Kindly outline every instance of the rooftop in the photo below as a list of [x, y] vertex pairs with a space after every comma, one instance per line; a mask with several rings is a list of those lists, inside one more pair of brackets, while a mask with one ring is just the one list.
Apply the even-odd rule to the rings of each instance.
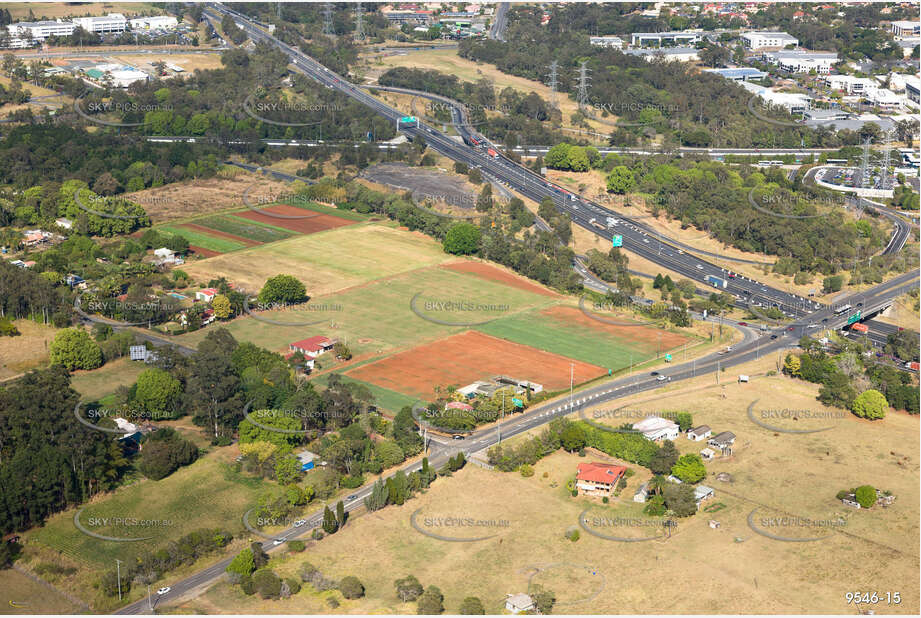
[[577, 480], [583, 480], [600, 483], [612, 484], [618, 480], [626, 471], [625, 467], [616, 465], [593, 462], [591, 463], [582, 463], [578, 465]]

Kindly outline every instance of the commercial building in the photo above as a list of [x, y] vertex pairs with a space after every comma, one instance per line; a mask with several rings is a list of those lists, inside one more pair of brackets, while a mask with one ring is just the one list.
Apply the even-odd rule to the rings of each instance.
[[73, 19], [74, 24], [81, 27], [86, 31], [101, 34], [121, 33], [125, 31], [127, 27], [127, 20], [123, 14], [117, 13], [111, 13], [106, 16], [100, 16], [77, 18]]
[[605, 47], [605, 48], [612, 47], [619, 49], [622, 49], [624, 45], [623, 39], [617, 36], [611, 35], [606, 36], [594, 36], [590, 37], [590, 44], [594, 46]]
[[901, 98], [891, 91], [884, 88], [871, 87], [866, 89], [865, 94], [866, 101], [873, 106], [888, 111], [895, 111], [901, 108], [902, 103]]
[[849, 75], [841, 75], [836, 74], [832, 75], [827, 75], [824, 79], [825, 85], [832, 89], [839, 90], [851, 94], [862, 94], [868, 88], [872, 88], [876, 85], [872, 79], [866, 78], [860, 78]]
[[178, 25], [178, 21], [176, 17], [170, 16], [153, 16], [149, 17], [144, 17], [134, 18], [128, 21], [132, 30], [147, 30], [173, 28]]
[[799, 44], [798, 39], [785, 32], [752, 31], [744, 33], [740, 36], [745, 48], [752, 50], [775, 49], [780, 49], [791, 45], [795, 46]]
[[666, 47], [662, 48], [640, 49], [627, 50], [625, 53], [632, 55], [639, 56], [650, 62], [659, 59], [667, 61], [671, 61], [690, 62], [699, 60], [698, 49], [690, 47]]
[[783, 70], [795, 73], [807, 73], [814, 70], [818, 74], [830, 74], [831, 67], [839, 62], [837, 54], [833, 52], [812, 52], [801, 50], [789, 50], [763, 53], [763, 57], [765, 61], [778, 66]]
[[917, 103], [921, 103], [921, 79], [914, 76], [909, 76], [904, 79], [904, 81], [906, 96], [909, 100]]
[[6, 26], [11, 37], [15, 37], [21, 39], [31, 39], [37, 41], [42, 41], [51, 36], [68, 36], [74, 33], [75, 27], [74, 22], [60, 21], [39, 21], [35, 22], [20, 22]]
[[650, 416], [632, 425], [632, 430], [642, 433], [645, 438], [654, 441], [665, 439], [673, 440], [676, 439], [679, 433], [679, 427], [675, 422], [656, 416]]
[[809, 109], [812, 98], [807, 95], [794, 93], [787, 93], [777, 92], [762, 86], [747, 82], [740, 82], [741, 86], [750, 92], [758, 96], [766, 102], [769, 106], [776, 107], [782, 107], [792, 114], [797, 114], [802, 113]]
[[895, 37], [914, 37], [921, 36], [921, 22], [915, 21], [896, 21], [890, 23], [890, 30]]
[[650, 33], [633, 33], [631, 36], [631, 46], [636, 47], [644, 47], [654, 43], [656, 47], [662, 47], [664, 42], [672, 46], [687, 45], [692, 45], [700, 41], [703, 35], [703, 31], [674, 31], [672, 32]]
[[767, 73], [751, 67], [743, 67], [739, 68], [706, 69], [705, 72], [713, 73], [736, 82], [749, 81], [762, 79], [767, 76]]

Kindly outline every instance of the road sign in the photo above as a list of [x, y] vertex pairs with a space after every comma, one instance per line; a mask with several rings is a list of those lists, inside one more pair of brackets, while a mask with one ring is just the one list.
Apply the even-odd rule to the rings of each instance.
[[850, 325], [860, 320], [861, 318], [861, 310], [859, 310], [853, 315], [848, 317], [847, 321], [847, 325]]
[[400, 118], [400, 122], [403, 123], [415, 123], [417, 122], [417, 118], [413, 116], [405, 116]]
[[616, 235], [612, 237], [612, 246], [615, 247], [621, 247], [623, 243], [621, 235]]
[[522, 399], [516, 398], [512, 398], [512, 400], [513, 404], [517, 407], [523, 407], [524, 403]]
[[671, 362], [672, 358], [671, 354], [666, 354], [665, 357], [665, 361], [667, 362]]

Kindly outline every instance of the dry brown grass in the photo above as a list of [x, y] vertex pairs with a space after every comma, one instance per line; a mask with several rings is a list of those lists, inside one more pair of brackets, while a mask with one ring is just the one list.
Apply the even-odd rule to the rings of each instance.
[[21, 334], [17, 337], [0, 337], [0, 379], [5, 379], [35, 368], [45, 366], [49, 360], [49, 352], [48, 348], [58, 329], [51, 326], [38, 324], [29, 320], [17, 320], [13, 323]]
[[158, 15], [164, 13], [163, 9], [155, 7], [154, 3], [138, 2], [96, 2], [80, 3], [58, 2], [41, 3], [27, 2], [9, 2], [4, 4], [4, 8], [9, 10], [14, 21], [27, 20], [31, 10], [36, 19], [45, 18], [53, 19], [67, 17], [79, 17], [87, 15], [103, 15], [115, 12], [123, 13], [127, 16], [132, 16], [137, 14]]

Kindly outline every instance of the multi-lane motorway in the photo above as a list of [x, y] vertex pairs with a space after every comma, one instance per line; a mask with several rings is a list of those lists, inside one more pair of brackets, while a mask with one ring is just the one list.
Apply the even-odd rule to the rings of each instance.
[[[655, 376], [630, 376], [581, 389], [569, 399], [556, 400], [537, 405], [500, 424], [500, 430], [492, 428], [475, 432], [465, 440], [431, 444], [430, 461], [437, 468], [459, 450], [472, 453], [496, 444], [500, 435], [504, 439], [535, 428], [557, 417], [577, 412], [588, 406], [612, 401], [637, 393], [667, 387], [674, 382], [716, 372], [717, 379], [728, 379], [720, 370], [779, 352], [795, 345], [796, 338], [816, 328], [830, 329], [842, 327], [847, 314], [837, 315], [833, 308], [808, 304], [806, 300], [746, 279], [734, 279], [731, 291], [763, 296], [793, 310], [796, 316], [792, 323], [760, 335], [749, 329], [743, 329], [743, 341], [735, 345], [729, 354], [716, 353], [681, 364], [670, 365]], [[586, 222], [591, 213], [605, 215], [607, 211], [583, 199], [547, 186], [542, 178], [524, 173], [512, 162], [502, 158], [494, 159], [476, 149], [464, 147], [428, 127], [420, 126], [406, 130], [413, 136], [424, 135], [428, 145], [454, 159], [478, 166], [517, 191], [538, 200], [549, 195], [559, 207], [577, 217], [580, 225], [601, 233]], [[274, 43], [291, 55], [293, 63], [302, 71], [325, 84], [330, 84], [396, 122], [402, 114], [386, 106], [286, 45], [250, 25], [242, 15], [234, 13], [239, 23], [254, 38]], [[651, 248], [642, 239], [648, 235], [640, 226], [624, 221], [621, 227], [625, 248], [697, 280], [702, 274], [723, 272], [716, 266], [670, 249], [666, 254]], [[917, 286], [918, 272], [909, 272], [861, 293], [859, 302], [870, 312], [886, 305], [895, 297]], [[169, 592], [158, 597], [156, 601], [173, 601], [220, 578], [231, 559], [227, 558], [172, 585]], [[276, 538], [282, 541], [302, 536], [320, 524], [322, 514], [318, 512], [307, 518], [306, 524], [279, 532]], [[345, 507], [350, 512], [360, 507], [372, 488], [364, 487], [349, 497]], [[120, 610], [120, 615], [149, 612], [148, 599], [144, 598]], [[263, 546], [268, 552], [282, 545], [268, 539]], [[208, 5], [211, 13], [230, 10], [218, 5]], [[403, 469], [408, 472], [418, 469], [421, 462], [415, 462]]]

